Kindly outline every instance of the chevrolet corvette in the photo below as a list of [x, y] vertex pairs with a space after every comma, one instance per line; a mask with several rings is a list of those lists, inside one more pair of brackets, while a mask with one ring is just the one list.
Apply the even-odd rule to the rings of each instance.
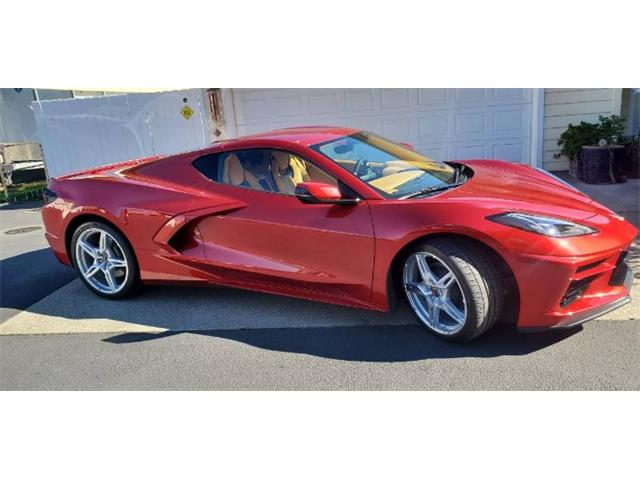
[[572, 327], [628, 303], [631, 274], [623, 259], [637, 233], [632, 224], [545, 170], [497, 160], [433, 161], [406, 144], [395, 143], [369, 132], [339, 127], [300, 127], [220, 141], [198, 151], [129, 161], [50, 179], [42, 212], [48, 241], [60, 262], [72, 266], [88, 289], [104, 298], [119, 299], [135, 293], [142, 284], [167, 283], [223, 285], [387, 312], [404, 299], [419, 321], [434, 334], [452, 341], [469, 341], [502, 321], [526, 330]]

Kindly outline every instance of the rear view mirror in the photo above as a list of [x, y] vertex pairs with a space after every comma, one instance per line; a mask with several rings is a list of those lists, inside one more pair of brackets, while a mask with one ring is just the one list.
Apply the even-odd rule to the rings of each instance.
[[295, 194], [303, 203], [330, 204], [337, 204], [344, 205], [357, 203], [361, 200], [357, 198], [344, 198], [342, 194], [337, 186], [327, 184], [319, 182], [303, 182], [297, 185], [295, 190]]
[[353, 151], [354, 145], [352, 141], [345, 140], [345, 141], [341, 143], [334, 146], [333, 149], [336, 155], [343, 155], [352, 151]]

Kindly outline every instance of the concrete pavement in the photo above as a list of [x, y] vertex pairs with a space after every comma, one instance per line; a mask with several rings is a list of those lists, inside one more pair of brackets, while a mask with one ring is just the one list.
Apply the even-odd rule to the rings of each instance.
[[575, 186], [581, 191], [599, 202], [615, 211], [636, 226], [640, 228], [640, 179], [629, 179], [624, 183], [614, 185], [608, 184], [588, 184], [577, 179], [570, 177], [566, 171], [557, 175], [565, 180]]

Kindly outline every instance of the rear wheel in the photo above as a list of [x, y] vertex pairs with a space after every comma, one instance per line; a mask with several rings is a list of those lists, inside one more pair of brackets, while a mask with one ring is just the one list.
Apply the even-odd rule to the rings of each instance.
[[408, 255], [403, 268], [402, 281], [405, 293], [410, 306], [415, 315], [430, 331], [443, 338], [454, 341], [468, 341], [478, 336], [493, 326], [501, 314], [503, 302], [498, 271], [488, 252], [474, 243], [458, 239], [439, 238], [419, 245]]
[[140, 283], [138, 265], [133, 251], [125, 237], [113, 228], [100, 222], [88, 222], [78, 227], [73, 236], [71, 243], [74, 267], [82, 281], [92, 292], [103, 297], [115, 299], [123, 298], [132, 294], [136, 291]]

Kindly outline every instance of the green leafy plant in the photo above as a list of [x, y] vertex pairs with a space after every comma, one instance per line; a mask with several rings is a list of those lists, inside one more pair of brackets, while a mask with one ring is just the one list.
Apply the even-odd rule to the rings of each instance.
[[640, 175], [640, 136], [637, 135], [633, 136], [621, 136], [618, 142], [625, 147], [625, 154], [623, 167], [631, 178], [638, 178]]
[[606, 145], [616, 144], [624, 131], [624, 124], [622, 119], [616, 115], [609, 116], [599, 116], [599, 123], [582, 122], [578, 125], [569, 124], [567, 128], [561, 135], [557, 142], [561, 150], [555, 157], [565, 156], [572, 160], [577, 159], [581, 151], [583, 146], [596, 145], [602, 140], [606, 140]]
[[12, 185], [7, 188], [7, 192], [0, 191], [0, 203], [10, 202], [11, 203], [37, 199], [41, 199], [43, 195], [43, 192], [46, 186], [46, 181], [42, 182], [34, 182], [17, 185]]
[[599, 122], [597, 125], [599, 141], [603, 139], [606, 140], [607, 144], [617, 144], [624, 131], [624, 122], [622, 118], [616, 115], [612, 115], [607, 117], [599, 116]]
[[561, 149], [555, 157], [565, 156], [571, 160], [576, 160], [579, 156], [583, 146], [597, 143], [598, 139], [598, 130], [595, 124], [582, 121], [579, 125], [569, 124], [567, 128], [561, 135], [558, 140], [558, 145]]

